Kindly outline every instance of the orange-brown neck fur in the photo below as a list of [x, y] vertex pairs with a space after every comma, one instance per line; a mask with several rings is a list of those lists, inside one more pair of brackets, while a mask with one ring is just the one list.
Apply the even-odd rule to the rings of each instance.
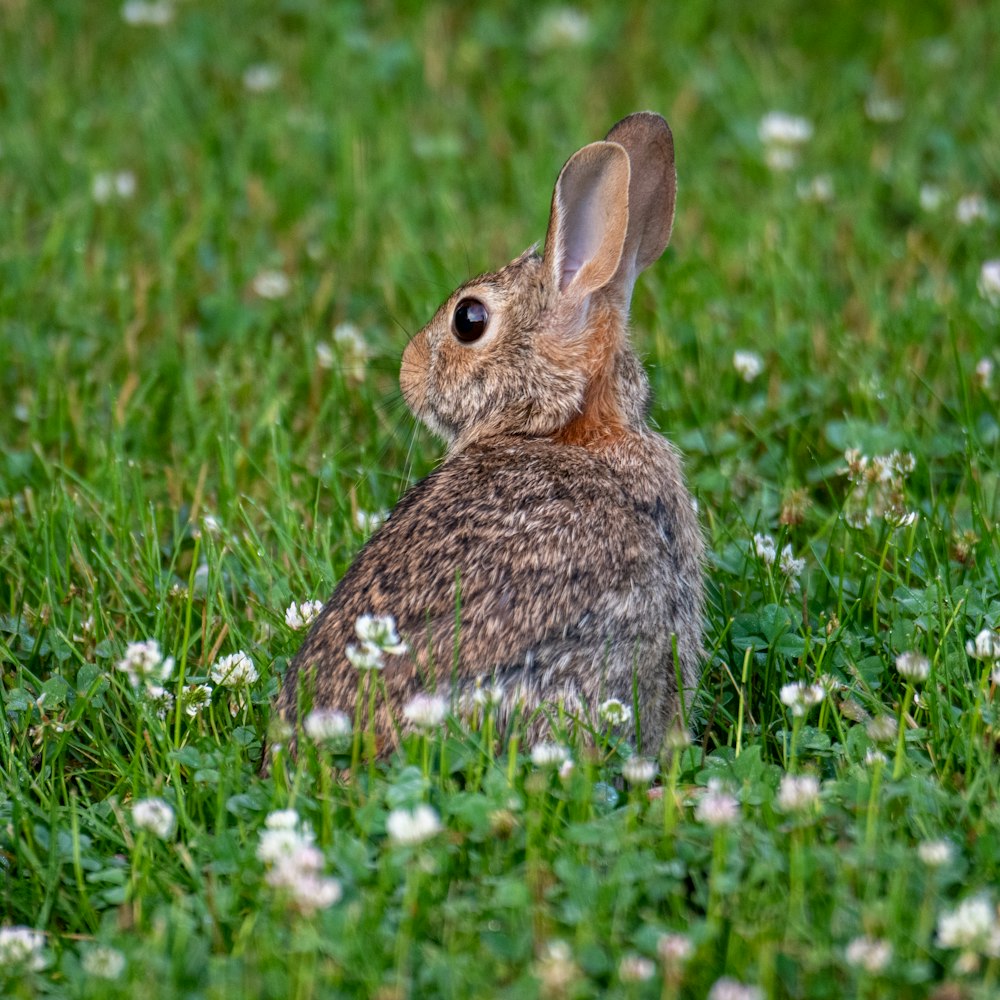
[[[589, 375], [580, 412], [551, 436], [559, 443], [578, 445], [596, 451], [604, 450], [618, 441], [628, 432], [629, 424], [621, 397], [621, 388], [615, 375], [617, 354], [627, 347], [618, 314], [605, 303], [595, 303], [588, 335], [588, 349], [583, 368]], [[574, 363], [580, 365], [580, 359], [574, 357]]]

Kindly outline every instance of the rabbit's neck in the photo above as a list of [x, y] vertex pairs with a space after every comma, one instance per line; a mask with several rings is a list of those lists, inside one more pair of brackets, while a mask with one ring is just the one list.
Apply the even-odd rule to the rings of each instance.
[[600, 366], [588, 382], [580, 411], [551, 437], [558, 442], [582, 446], [594, 451], [604, 451], [615, 446], [623, 440], [644, 430], [644, 418], [648, 393], [648, 380], [634, 352], [626, 345], [622, 345], [612, 358]]

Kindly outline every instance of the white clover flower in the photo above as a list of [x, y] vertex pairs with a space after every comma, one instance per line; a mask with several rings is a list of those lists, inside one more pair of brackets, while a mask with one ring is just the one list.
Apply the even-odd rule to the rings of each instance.
[[680, 720], [676, 720], [667, 731], [664, 744], [667, 749], [673, 751], [682, 751], [692, 745], [692, 738], [690, 732], [681, 724]]
[[769, 567], [773, 565], [777, 557], [777, 552], [774, 540], [771, 536], [758, 533], [754, 533], [753, 540], [754, 550], [756, 555], [765, 565]]
[[875, 455], [869, 461], [869, 478], [876, 483], [885, 484], [891, 482], [895, 470], [889, 456], [881, 456]]
[[284, 616], [286, 625], [291, 629], [298, 630], [309, 626], [318, 618], [323, 606], [321, 601], [316, 600], [304, 602], [300, 605], [293, 601], [286, 610]]
[[898, 733], [898, 722], [894, 716], [884, 714], [871, 719], [866, 726], [866, 733], [873, 742], [880, 743], [891, 743], [895, 741]]
[[746, 350], [736, 350], [733, 355], [733, 366], [742, 379], [748, 383], [754, 381], [764, 370], [764, 361], [760, 354], [754, 351]]
[[132, 686], [136, 688], [142, 685], [148, 685], [168, 681], [173, 671], [175, 660], [171, 657], [163, 657], [159, 644], [154, 638], [147, 641], [128, 643], [124, 657], [116, 665], [116, 669], [126, 674]]
[[135, 176], [131, 171], [121, 171], [119, 172], [100, 172], [94, 175], [91, 186], [91, 195], [96, 203], [105, 204], [115, 197], [126, 201], [135, 195], [137, 184]]
[[963, 225], [969, 225], [975, 222], [985, 220], [988, 216], [988, 206], [984, 197], [978, 193], [973, 193], [961, 197], [956, 204], [955, 217], [958, 222]]
[[366, 362], [370, 354], [370, 348], [356, 325], [350, 322], [343, 322], [334, 327], [332, 332], [333, 346], [322, 342], [317, 345], [317, 362], [322, 368], [333, 369], [340, 361], [340, 374], [354, 382], [363, 381], [367, 369]]
[[707, 788], [701, 795], [695, 809], [695, 819], [711, 828], [719, 828], [733, 825], [738, 821], [740, 813], [738, 800], [731, 794], [725, 791], [720, 781], [714, 778], [709, 780]]
[[942, 867], [950, 863], [954, 854], [954, 847], [949, 841], [942, 839], [925, 841], [918, 845], [917, 852], [920, 859], [927, 867], [932, 868]]
[[897, 450], [891, 453], [888, 457], [888, 461], [898, 476], [905, 478], [916, 469], [916, 457], [911, 451], [901, 452]]
[[606, 725], [613, 726], [626, 726], [632, 721], [632, 709], [616, 698], [606, 699], [599, 707], [598, 714], [601, 722]]
[[378, 649], [382, 652], [392, 655], [400, 655], [407, 652], [407, 645], [400, 640], [397, 632], [395, 619], [390, 615], [380, 617], [368, 614], [363, 614], [356, 619], [355, 628], [356, 634], [361, 641]]
[[242, 82], [245, 89], [252, 93], [261, 93], [270, 91], [275, 89], [281, 81], [282, 73], [281, 69], [275, 65], [262, 63], [249, 66], [242, 75]]
[[1000, 660], [1000, 633], [986, 627], [976, 635], [975, 639], [966, 643], [966, 653], [971, 658], [984, 661]]
[[114, 177], [114, 186], [115, 194], [120, 198], [126, 200], [134, 196], [137, 187], [136, 176], [130, 171], [118, 171]]
[[888, 455], [869, 457], [861, 454], [857, 449], [850, 449], [844, 454], [849, 467], [844, 471], [854, 487], [845, 506], [844, 517], [848, 525], [859, 530], [868, 526], [874, 516], [884, 516], [887, 524], [894, 529], [914, 524], [918, 518], [915, 512], [906, 512], [901, 500], [905, 481], [915, 467], [916, 461], [912, 453], [895, 451]]
[[866, 115], [870, 121], [877, 123], [893, 123], [901, 120], [904, 114], [904, 106], [901, 100], [890, 97], [877, 91], [873, 91], [867, 95], [864, 105]]
[[45, 937], [43, 933], [24, 926], [0, 926], [0, 967], [21, 966], [36, 971], [44, 967], [45, 961], [41, 953], [45, 943]]
[[298, 867], [294, 863], [282, 864], [270, 870], [264, 878], [271, 887], [286, 892], [297, 909], [304, 914], [311, 915], [319, 910], [328, 908], [338, 902], [342, 897], [342, 885], [336, 878], [324, 877], [315, 872]]
[[878, 750], [870, 748], [866, 751], [864, 759], [865, 765], [871, 767], [878, 765], [883, 766], [888, 763], [888, 759], [885, 754]]
[[125, 968], [126, 962], [125, 957], [120, 951], [112, 947], [97, 945], [84, 952], [81, 958], [81, 965], [84, 972], [93, 977], [108, 980], [118, 980]]
[[795, 149], [787, 146], [774, 145], [765, 147], [764, 161], [767, 167], [775, 173], [792, 171], [799, 164], [799, 154]]
[[849, 527], [856, 530], [862, 530], [870, 525], [872, 520], [872, 511], [868, 508], [858, 508], [845, 511], [844, 518]]
[[584, 12], [571, 6], [557, 6], [543, 9], [532, 36], [532, 47], [537, 50], [551, 50], [563, 48], [573, 48], [585, 45], [590, 36], [591, 26], [589, 16]]
[[[271, 830], [294, 830], [299, 828], [300, 819], [297, 812], [293, 809], [285, 809], [270, 812], [265, 819], [265, 828]], [[303, 825], [302, 830], [308, 829], [308, 825]], [[307, 838], [311, 841], [311, 832]]]
[[[978, 386], [983, 389], [989, 389], [991, 385], [995, 370], [995, 366], [993, 360], [988, 357], [983, 357], [977, 363], [975, 369], [975, 381]], [[997, 267], [997, 300], [995, 304], [1000, 304], [1000, 261], [996, 261]]]
[[355, 361], [363, 361], [369, 354], [369, 346], [357, 325], [350, 322], [341, 322], [335, 326], [332, 332], [333, 341], [342, 357]]
[[876, 975], [885, 970], [891, 960], [893, 951], [891, 943], [881, 939], [862, 936], [854, 939], [849, 943], [845, 951], [845, 958], [849, 965], [860, 968], [869, 974]]
[[561, 781], [565, 783], [570, 779], [575, 769], [575, 762], [571, 759], [566, 759], [560, 766], [558, 770], [558, 774]]
[[568, 748], [562, 745], [549, 742], [540, 742], [533, 747], [531, 753], [531, 760], [537, 768], [559, 766], [571, 758]]
[[175, 828], [176, 820], [173, 808], [162, 799], [154, 797], [138, 800], [132, 805], [132, 818], [136, 827], [150, 832], [160, 839], [164, 840], [171, 836]]
[[810, 708], [822, 702], [826, 694], [826, 688], [820, 683], [808, 684], [802, 681], [795, 681], [781, 687], [779, 696], [782, 703], [789, 708], [794, 717], [804, 717]]
[[868, 468], [874, 460], [855, 448], [845, 450], [844, 457], [847, 463], [847, 468], [844, 472], [852, 483], [861, 484], [870, 481], [873, 477]]
[[366, 534], [370, 534], [376, 531], [384, 523], [387, 518], [387, 514], [381, 511], [371, 512], [360, 509], [355, 511], [354, 519], [356, 527], [362, 532]]
[[744, 984], [730, 977], [722, 977], [713, 984], [705, 1000], [764, 1000], [764, 992], [756, 986]]
[[286, 297], [291, 289], [291, 282], [289, 278], [284, 272], [277, 270], [263, 270], [253, 278], [251, 286], [255, 294], [261, 298], [269, 300], [276, 300]]
[[180, 695], [181, 708], [188, 717], [194, 718], [205, 708], [211, 704], [213, 688], [206, 684], [191, 684], [184, 688]]
[[804, 558], [795, 558], [790, 544], [783, 546], [781, 552], [779, 565], [782, 573], [789, 577], [797, 577], [803, 573], [805, 569], [806, 562]]
[[326, 341], [317, 341], [315, 348], [315, 352], [316, 362], [319, 368], [325, 370], [331, 370], [334, 366], [335, 360], [332, 348]]
[[419, 693], [405, 705], [402, 711], [404, 716], [414, 727], [424, 730], [430, 730], [439, 726], [446, 718], [448, 706], [446, 699], [442, 696]]
[[627, 954], [620, 960], [618, 972], [622, 983], [632, 983], [649, 981], [655, 973], [656, 969], [655, 963], [646, 957], [635, 954]]
[[293, 808], [271, 812], [265, 819], [265, 827], [259, 835], [256, 855], [259, 860], [268, 865], [275, 865], [283, 863], [302, 849], [313, 845], [315, 838], [309, 823], [303, 822]]
[[834, 196], [834, 186], [832, 178], [829, 174], [820, 174], [809, 180], [799, 181], [796, 187], [796, 194], [801, 201], [818, 204], [826, 204], [832, 201]]
[[565, 941], [555, 940], [546, 943], [543, 953], [536, 964], [535, 971], [542, 987], [542, 996], [560, 997], [568, 994], [568, 989], [577, 977], [578, 973], [577, 967], [573, 960], [571, 949]]
[[[275, 888], [293, 889], [296, 881], [300, 875], [317, 873], [322, 870], [323, 860], [322, 852], [312, 843], [300, 838], [295, 840], [289, 837], [282, 845], [285, 849], [279, 854], [275, 848], [276, 840], [268, 843], [264, 853], [273, 853], [266, 879], [269, 885]], [[276, 832], [264, 830], [263, 834], [269, 836]], [[277, 831], [286, 836], [293, 831]]]
[[438, 834], [442, 828], [438, 814], [427, 804], [420, 804], [414, 810], [396, 809], [389, 813], [386, 822], [386, 830], [391, 841], [398, 845], [416, 845]]
[[368, 643], [363, 643], [360, 647], [349, 643], [345, 648], [345, 654], [350, 663], [359, 671], [381, 670], [384, 666], [384, 659], [382, 651], [377, 647]]
[[202, 515], [200, 523], [201, 530], [205, 531], [211, 536], [217, 536], [221, 534], [223, 529], [222, 523], [216, 515], [210, 513], [206, 513]]
[[484, 684], [481, 678], [477, 678], [472, 689], [466, 688], [459, 694], [456, 707], [458, 714], [464, 718], [472, 717], [479, 711], [485, 711], [500, 704], [503, 698], [504, 689], [502, 683], [494, 681]]
[[164, 687], [157, 685], [147, 685], [144, 692], [146, 701], [158, 718], [164, 719], [174, 706], [174, 695]]
[[310, 914], [333, 905], [342, 897], [342, 887], [337, 879], [322, 877], [323, 855], [314, 844], [314, 835], [308, 823], [302, 821], [294, 810], [288, 809], [270, 813], [265, 822], [265, 829], [261, 831], [256, 852], [257, 857], [269, 867], [265, 879], [271, 887], [283, 892], [301, 913]]
[[964, 900], [953, 910], [944, 912], [939, 916], [937, 930], [937, 945], [943, 948], [957, 948], [994, 957], [1000, 955], [1000, 925], [996, 908], [984, 894]]
[[884, 518], [888, 526], [894, 530], [910, 527], [916, 523], [919, 517], [918, 513], [914, 511], [907, 512], [907, 511], [900, 509], [891, 508], [885, 511]]
[[806, 118], [789, 114], [782, 111], [772, 111], [762, 117], [758, 126], [758, 137], [765, 146], [776, 145], [795, 146], [804, 144], [813, 136], [813, 126]]
[[919, 192], [919, 203], [922, 210], [929, 213], [935, 212], [942, 206], [944, 199], [944, 191], [939, 187], [930, 183], [926, 183], [921, 185]]
[[980, 295], [984, 298], [993, 306], [1000, 306], [1000, 259], [991, 259], [982, 264], [977, 284]]
[[777, 800], [778, 808], [787, 813], [800, 813], [811, 812], [819, 805], [820, 783], [814, 775], [798, 775], [785, 774], [781, 778]]
[[974, 951], [966, 950], [961, 953], [956, 960], [954, 966], [954, 971], [957, 975], [964, 976], [974, 975], [979, 971], [981, 964], [980, 956]]
[[248, 686], [257, 681], [259, 675], [257, 670], [248, 654], [242, 650], [224, 657], [212, 667], [210, 675], [212, 680], [217, 684], [227, 687], [235, 688]]
[[174, 16], [174, 8], [172, 3], [166, 2], [149, 2], [149, 0], [130, 0], [121, 7], [121, 17], [127, 24], [135, 26], [144, 26], [161, 27], [170, 23]]
[[485, 685], [478, 677], [472, 695], [472, 701], [477, 707], [486, 708], [498, 706], [502, 702], [504, 690], [503, 682], [493, 681]]
[[306, 734], [313, 742], [320, 743], [335, 742], [346, 738], [351, 735], [352, 725], [350, 718], [344, 713], [336, 710], [314, 709], [307, 714], [303, 720], [303, 729]]
[[928, 679], [930, 672], [930, 662], [928, 658], [918, 653], [911, 651], [907, 651], [896, 657], [895, 666], [898, 673], [905, 679], [913, 683], [920, 683]]
[[638, 756], [631, 756], [622, 765], [622, 774], [626, 781], [633, 785], [651, 783], [657, 774], [657, 764], [654, 760]]
[[658, 938], [657, 945], [657, 954], [665, 965], [672, 966], [682, 965], [693, 955], [693, 946], [689, 938], [684, 935], [676, 933], [665, 933]]

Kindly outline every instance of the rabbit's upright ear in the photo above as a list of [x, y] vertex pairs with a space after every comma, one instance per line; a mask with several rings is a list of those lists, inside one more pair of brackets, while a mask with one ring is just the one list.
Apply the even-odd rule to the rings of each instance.
[[568, 160], [558, 178], [553, 196], [549, 226], [544, 249], [544, 259], [549, 278], [560, 292], [575, 298], [583, 298], [604, 287], [613, 279], [619, 267], [628, 229], [629, 209], [629, 158], [622, 146], [611, 142], [595, 142], [581, 149]]
[[627, 302], [638, 274], [657, 260], [662, 254], [670, 240], [674, 216], [676, 188], [676, 174], [672, 133], [666, 121], [658, 114], [651, 112], [637, 112], [618, 122], [608, 134], [606, 140], [621, 145], [627, 152], [631, 167], [629, 190], [629, 225], [625, 245], [614, 281], [623, 291]]

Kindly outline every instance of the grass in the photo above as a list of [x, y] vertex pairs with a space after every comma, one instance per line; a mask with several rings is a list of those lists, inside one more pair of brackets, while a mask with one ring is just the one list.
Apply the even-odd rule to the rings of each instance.
[[[580, 5], [577, 22], [536, 5], [176, 3], [168, 25], [129, 25], [117, 5], [0, 3], [0, 439], [0, 866], [0, 925], [43, 931], [35, 962], [0, 948], [0, 991], [11, 997], [464, 997], [721, 996], [725, 976], [772, 997], [995, 997], [1000, 981], [1000, 772], [995, 665], [965, 650], [980, 630], [1000, 628], [1000, 444], [997, 310], [978, 287], [983, 262], [1000, 256], [1000, 109], [995, 101], [997, 3], [849, 6], [835, 13], [790, 0], [765, 5]], [[708, 655], [691, 722], [694, 742], [661, 762], [658, 798], [620, 778], [631, 749], [601, 732], [593, 750], [572, 744], [572, 772], [533, 764], [529, 746], [494, 742], [486, 720], [411, 737], [396, 759], [336, 781], [347, 749], [307, 745], [302, 759], [257, 776], [272, 698], [302, 635], [284, 624], [289, 602], [325, 598], [365, 538], [364, 513], [384, 510], [440, 457], [440, 448], [406, 416], [395, 381], [401, 347], [457, 282], [542, 238], [552, 183], [564, 158], [627, 112], [660, 109], [674, 126], [681, 185], [673, 249], [637, 286], [633, 325], [655, 389], [654, 420], [683, 449], [710, 545]], [[154, 638], [176, 662], [171, 691], [206, 682], [221, 657], [246, 650], [260, 676], [241, 697], [216, 684], [209, 705], [158, 717], [115, 668], [129, 643]], [[310, 826], [340, 900], [304, 914], [270, 884], [258, 852], [268, 815], [290, 807]], [[805, 116], [816, 126], [792, 171], [768, 170], [757, 123], [774, 108]], [[911, 452], [916, 465], [890, 487], [854, 486], [844, 457], [852, 447], [869, 457]], [[391, 812], [432, 806], [443, 829], [408, 847], [385, 834]], [[136, 824], [135, 803], [162, 797], [176, 816], [164, 839]], [[795, 716], [779, 695], [792, 681], [826, 685], [822, 702]], [[799, 810], [780, 805], [788, 775], [816, 777], [819, 793]], [[908, 650], [927, 658], [930, 678], [909, 683], [894, 666]], [[272, 90], [248, 90], [243, 73], [261, 63], [281, 70]], [[732, 365], [735, 349], [757, 351], [764, 370], [747, 383]], [[985, 899], [979, 940], [964, 909], [965, 944], [948, 915]], [[962, 224], [955, 209], [970, 194], [982, 195], [986, 216]], [[917, 521], [895, 529], [880, 513], [889, 502]], [[286, 275], [288, 290], [267, 299], [266, 271]], [[827, 174], [831, 197], [809, 198], [808, 181]], [[781, 570], [784, 545], [805, 567]]]

